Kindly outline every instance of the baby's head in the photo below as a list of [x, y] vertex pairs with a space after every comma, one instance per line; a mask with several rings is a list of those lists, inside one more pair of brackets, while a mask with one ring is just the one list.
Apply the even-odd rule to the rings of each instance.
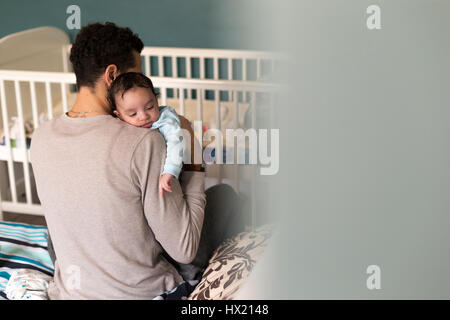
[[119, 75], [112, 83], [108, 91], [108, 99], [110, 103], [112, 113], [124, 121], [134, 126], [148, 128], [152, 126], [153, 122], [157, 121], [159, 117], [159, 109], [157, 97], [157, 94], [150, 79], [141, 73], [133, 72], [127, 72]]

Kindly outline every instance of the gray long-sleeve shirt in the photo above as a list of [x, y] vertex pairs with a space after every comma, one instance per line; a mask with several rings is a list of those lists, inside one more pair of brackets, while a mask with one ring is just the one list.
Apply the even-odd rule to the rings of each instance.
[[33, 134], [31, 148], [31, 160], [39, 196], [57, 256], [54, 279], [49, 288], [49, 299], [151, 299], [167, 290], [172, 289], [184, 280], [176, 270], [161, 254], [163, 249], [178, 262], [189, 263], [196, 256], [204, 215], [205, 200], [204, 185], [204, 172], [183, 172], [180, 182], [173, 180], [172, 192], [160, 197], [158, 193], [158, 185], [166, 154], [165, 142], [159, 131], [134, 127], [108, 115], [83, 118], [70, 118], [65, 114], [40, 126]]

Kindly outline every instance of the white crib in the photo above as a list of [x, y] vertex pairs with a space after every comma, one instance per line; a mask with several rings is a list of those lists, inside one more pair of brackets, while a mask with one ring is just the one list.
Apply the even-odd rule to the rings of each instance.
[[[70, 49], [70, 42], [66, 34], [60, 30], [50, 27], [42, 27], [10, 35], [0, 40], [0, 144], [0, 207], [0, 221], [3, 217], [3, 212], [43, 215], [36, 191], [29, 156], [29, 144], [32, 132], [26, 132], [25, 125], [32, 125], [35, 129], [44, 121], [60, 115], [69, 110], [75, 99], [75, 75], [71, 72], [68, 56]], [[278, 85], [259, 81], [272, 71], [280, 57], [267, 52], [153, 47], [145, 47], [142, 52], [144, 73], [151, 78], [161, 95], [160, 105], [169, 105], [192, 121], [201, 121], [207, 129], [212, 128], [223, 131], [228, 128], [257, 128], [257, 112], [272, 112]], [[244, 193], [250, 200], [252, 215], [252, 225], [255, 225], [257, 208], [254, 200], [256, 165], [242, 165], [208, 164], [207, 169], [207, 185], [223, 182], [231, 184], [238, 192]], [[11, 117], [16, 117], [20, 128], [18, 137], [12, 142], [10, 132], [10, 121]], [[265, 101], [263, 105], [256, 102], [260, 100]], [[209, 141], [202, 141], [203, 146]]]

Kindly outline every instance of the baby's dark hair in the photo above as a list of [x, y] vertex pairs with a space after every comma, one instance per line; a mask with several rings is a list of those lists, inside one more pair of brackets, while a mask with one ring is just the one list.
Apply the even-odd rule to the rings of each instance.
[[152, 81], [142, 73], [132, 72], [128, 72], [119, 75], [112, 83], [108, 90], [108, 100], [110, 104], [112, 115], [114, 110], [117, 110], [116, 99], [116, 95], [120, 94], [122, 98], [125, 93], [130, 89], [138, 87], [147, 89], [157, 97], [158, 95], [155, 90]]

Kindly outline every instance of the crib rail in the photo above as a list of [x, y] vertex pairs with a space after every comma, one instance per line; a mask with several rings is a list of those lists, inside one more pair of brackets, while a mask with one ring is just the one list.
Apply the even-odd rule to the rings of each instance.
[[[180, 48], [174, 47], [157, 47], [145, 46], [141, 52], [144, 74], [150, 77], [164, 77], [207, 80], [224, 80], [259, 81], [265, 78], [271, 74], [277, 69], [277, 65], [285, 58], [282, 53], [274, 53], [262, 51], [218, 49]], [[64, 71], [69, 71], [69, 62], [68, 55], [70, 54], [71, 44], [64, 47], [67, 55], [63, 55], [64, 66]], [[186, 91], [188, 99], [196, 92]], [[175, 96], [178, 97], [180, 91], [175, 91]], [[248, 95], [244, 94], [244, 99], [247, 99]], [[229, 91], [229, 95], [233, 94]]]
[[[148, 76], [152, 75], [156, 75], [156, 64], [159, 76], [164, 76], [179, 77], [183, 75], [187, 78], [211, 79], [244, 80], [242, 81], [260, 80], [264, 75], [272, 72], [279, 57], [274, 54], [258, 51], [203, 49], [175, 48], [164, 47], [145, 47], [141, 54], [144, 58], [144, 64], [145, 72]], [[157, 64], [150, 63], [153, 58]]]
[[[203, 79], [256, 81], [261, 80], [264, 76], [273, 72], [279, 62], [286, 58], [280, 53], [274, 53], [262, 51], [218, 49], [184, 48], [170, 47], [159, 47], [145, 46], [141, 53], [143, 60], [144, 73], [148, 76], [152, 76], [193, 79], [194, 78]], [[70, 53], [71, 45], [66, 45], [64, 49], [67, 55], [63, 58], [65, 62], [65, 69], [69, 71], [68, 56]]]
[[[4, 211], [39, 215], [43, 214], [35, 193], [35, 185], [32, 173], [25, 129], [25, 121], [30, 121], [36, 129], [40, 123], [39, 117], [43, 106], [39, 109], [36, 100], [36, 87], [39, 83], [44, 89], [46, 98], [46, 106], [44, 112], [49, 120], [56, 116], [52, 97], [55, 93], [55, 86], [59, 88], [63, 112], [69, 111], [69, 106], [66, 98], [68, 91], [68, 85], [75, 85], [76, 79], [74, 73], [16, 71], [12, 70], [0, 70], [0, 105], [3, 129], [5, 138], [4, 144], [0, 146], [0, 162], [6, 162], [5, 172], [0, 172], [0, 182], [9, 185], [8, 192], [0, 193], [0, 215]], [[189, 98], [188, 91], [195, 91], [199, 93], [195, 99], [197, 107], [197, 117], [192, 121], [202, 121], [203, 114], [202, 109], [207, 98], [202, 92], [208, 91], [213, 92], [214, 110], [219, 131], [221, 127], [221, 104], [224, 99], [219, 93], [224, 91], [233, 93], [225, 99], [232, 104], [234, 109], [234, 128], [239, 128], [240, 124], [238, 120], [239, 112], [239, 95], [243, 101], [243, 92], [247, 92], [250, 99], [248, 107], [252, 114], [250, 127], [255, 127], [256, 102], [256, 94], [268, 94], [272, 96], [279, 90], [277, 85], [255, 81], [231, 80], [171, 78], [167, 77], [152, 77], [153, 84], [161, 93], [161, 105], [165, 105], [170, 97], [168, 90], [177, 90], [180, 114], [185, 115], [185, 103]], [[9, 125], [8, 121], [13, 114], [17, 117], [21, 128], [18, 143], [15, 147], [11, 145]], [[239, 169], [239, 165], [235, 164], [233, 168], [233, 187], [238, 191], [240, 180], [243, 176]], [[219, 164], [214, 164], [214, 175], [218, 182], [222, 182], [224, 166]], [[251, 175], [256, 171], [250, 168], [250, 173], [246, 172], [248, 180], [252, 183]], [[8, 108], [7, 101], [14, 101], [15, 109]], [[24, 192], [20, 193], [17, 185], [19, 181], [23, 186]], [[31, 119], [26, 119], [24, 110], [32, 115]], [[24, 103], [24, 95], [28, 95], [30, 103]], [[271, 98], [272, 104], [275, 99]], [[249, 185], [250, 189], [255, 186]]]

